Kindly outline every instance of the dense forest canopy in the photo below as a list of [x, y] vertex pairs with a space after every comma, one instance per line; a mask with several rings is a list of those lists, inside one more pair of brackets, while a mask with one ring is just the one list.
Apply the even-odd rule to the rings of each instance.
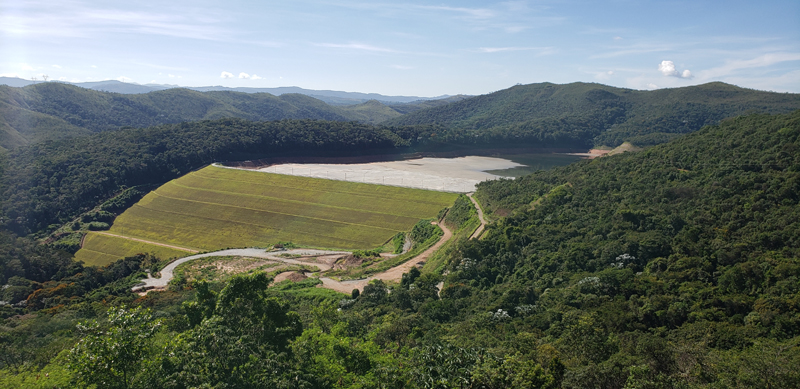
[[697, 86], [651, 91], [637, 91], [596, 84], [577, 83], [558, 85], [549, 83], [520, 85], [493, 93], [476, 97], [456, 96], [444, 99], [397, 104], [385, 104], [374, 100], [350, 106], [335, 106], [306, 95], [292, 94], [245, 93], [226, 91], [201, 92], [177, 88], [134, 95], [101, 92], [60, 83], [43, 83], [17, 88], [0, 85], [0, 147], [11, 148], [50, 139], [62, 139], [128, 127], [140, 128], [180, 122], [226, 118], [253, 120], [313, 119], [357, 122], [393, 126], [436, 126], [439, 141], [479, 144], [496, 138], [538, 143], [545, 148], [555, 144], [565, 147], [617, 146], [626, 140], [638, 145], [658, 144], [731, 116], [754, 112], [785, 113], [800, 108], [800, 97], [796, 94], [784, 94], [751, 90], [717, 82]]
[[252, 156], [285, 155], [350, 155], [378, 150], [390, 152], [399, 147], [407, 146], [408, 142], [388, 129], [350, 122], [340, 122], [305, 120], [289, 120], [270, 122], [252, 122], [239, 119], [222, 119], [215, 121], [205, 121], [167, 125], [145, 129], [129, 129], [64, 140], [39, 143], [11, 152], [3, 195], [2, 207], [6, 227], [23, 234], [46, 229], [52, 223], [64, 223], [82, 210], [96, 206], [124, 188], [147, 184], [160, 184], [209, 163]]
[[443, 105], [466, 98], [458, 95], [445, 99], [405, 103], [385, 104], [374, 100], [359, 104], [343, 106], [331, 105], [313, 97], [296, 93], [287, 93], [277, 96], [267, 93], [248, 93], [229, 91], [213, 91], [201, 92], [189, 89], [175, 88], [139, 94], [123, 94], [98, 91], [62, 83], [51, 82], [34, 84], [21, 88], [0, 85], [0, 148], [11, 148], [47, 140], [55, 140], [89, 135], [95, 133], [132, 127], [139, 128], [192, 121], [237, 118], [255, 121], [271, 121], [289, 119], [310, 119], [340, 121], [357, 121], [363, 123], [375, 124], [416, 110]]
[[721, 119], [750, 112], [785, 113], [800, 108], [800, 95], [786, 94], [751, 90], [716, 82], [697, 86], [649, 91], [639, 91], [612, 87], [599, 84], [575, 83], [560, 85], [548, 83], [521, 85], [447, 105], [418, 111], [390, 120], [385, 123], [395, 125], [438, 124], [469, 136], [493, 132], [504, 132], [518, 136], [545, 131], [575, 133], [590, 146], [617, 146], [625, 141], [640, 145], [656, 144], [699, 129], [704, 126], [718, 123]]

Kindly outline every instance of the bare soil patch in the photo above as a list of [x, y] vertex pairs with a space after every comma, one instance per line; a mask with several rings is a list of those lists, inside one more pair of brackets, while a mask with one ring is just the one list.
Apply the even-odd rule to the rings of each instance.
[[292, 271], [288, 272], [284, 272], [277, 275], [274, 279], [273, 284], [276, 284], [281, 282], [287, 280], [294, 282], [298, 282], [309, 278], [304, 274], [300, 272]]

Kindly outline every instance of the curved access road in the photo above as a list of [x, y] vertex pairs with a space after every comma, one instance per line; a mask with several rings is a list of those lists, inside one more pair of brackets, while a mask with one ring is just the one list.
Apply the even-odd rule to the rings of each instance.
[[[310, 260], [315, 257], [348, 255], [350, 252], [345, 251], [333, 251], [310, 249], [296, 249], [280, 251], [268, 251], [261, 249], [249, 248], [251, 249], [231, 249], [189, 256], [174, 261], [162, 269], [160, 278], [154, 278], [150, 275], [139, 284], [131, 288], [135, 292], [142, 292], [152, 289], [164, 289], [174, 276], [173, 272], [177, 266], [195, 259], [218, 256], [237, 256], [261, 258], [282, 262], [288, 264], [314, 266], [321, 271], [326, 271], [332, 268], [330, 263]], [[362, 290], [372, 279], [380, 279], [386, 281], [399, 281], [405, 273], [420, 262], [425, 261], [437, 250], [452, 237], [452, 233], [445, 225], [438, 225], [443, 231], [443, 237], [435, 244], [420, 254], [399, 265], [365, 279], [339, 281], [326, 277], [321, 277], [322, 287], [344, 293], [350, 293], [354, 289]], [[294, 259], [286, 256], [300, 256]]]
[[332, 266], [323, 262], [313, 262], [285, 257], [295, 255], [306, 258], [311, 257], [331, 255], [345, 255], [351, 253], [344, 251], [333, 251], [310, 249], [295, 249], [269, 252], [264, 249], [249, 248], [247, 249], [231, 249], [194, 255], [182, 258], [172, 262], [162, 269], [160, 278], [154, 278], [150, 275], [139, 284], [135, 286], [132, 290], [136, 291], [152, 289], [165, 288], [174, 276], [173, 272], [176, 267], [186, 262], [196, 259], [208, 257], [223, 256], [238, 256], [260, 258], [278, 261], [288, 264], [315, 266], [321, 271], [329, 270]]
[[472, 234], [469, 239], [478, 239], [482, 234], [484, 230], [486, 223], [482, 209], [478, 203], [473, 197], [474, 192], [466, 194], [474, 205], [477, 211], [480, 223], [479, 227]]
[[353, 280], [338, 281], [325, 277], [320, 278], [323, 282], [323, 287], [344, 293], [351, 293], [353, 289], [359, 289], [361, 292], [365, 286], [372, 280], [377, 279], [396, 282], [402, 280], [402, 274], [407, 273], [413, 267], [420, 263], [425, 261], [445, 243], [452, 238], [452, 232], [443, 224], [432, 222], [440, 227], [443, 231], [443, 235], [439, 241], [429, 248], [420, 254], [399, 265], [385, 271], [363, 279]]

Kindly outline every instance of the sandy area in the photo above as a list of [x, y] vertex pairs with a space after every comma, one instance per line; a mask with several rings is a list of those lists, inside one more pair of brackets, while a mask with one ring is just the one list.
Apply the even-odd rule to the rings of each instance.
[[589, 159], [593, 159], [595, 158], [604, 156], [608, 154], [611, 150], [596, 149], [592, 149], [587, 153], [567, 153], [567, 155], [572, 155], [585, 157]]
[[274, 165], [257, 170], [264, 172], [329, 179], [435, 190], [464, 193], [474, 191], [478, 182], [500, 178], [485, 171], [496, 170], [524, 166], [506, 159], [478, 156], [469, 156], [456, 158], [426, 158], [398, 161], [357, 164], [299, 164], [293, 163]]

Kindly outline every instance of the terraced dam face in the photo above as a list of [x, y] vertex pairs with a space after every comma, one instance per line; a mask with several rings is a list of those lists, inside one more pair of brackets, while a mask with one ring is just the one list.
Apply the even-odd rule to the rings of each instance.
[[192, 251], [209, 251], [232, 247], [251, 247], [266, 246], [279, 242], [291, 242], [304, 246], [340, 249], [364, 249], [380, 246], [398, 232], [408, 230], [421, 219], [435, 217], [440, 210], [453, 204], [457, 194], [426, 190], [229, 169], [210, 166], [167, 183], [149, 194], [117, 218], [112, 227], [105, 235], [91, 231], [75, 258], [91, 265], [103, 265], [123, 257], [143, 252], [152, 252], [166, 257], [190, 255]]

